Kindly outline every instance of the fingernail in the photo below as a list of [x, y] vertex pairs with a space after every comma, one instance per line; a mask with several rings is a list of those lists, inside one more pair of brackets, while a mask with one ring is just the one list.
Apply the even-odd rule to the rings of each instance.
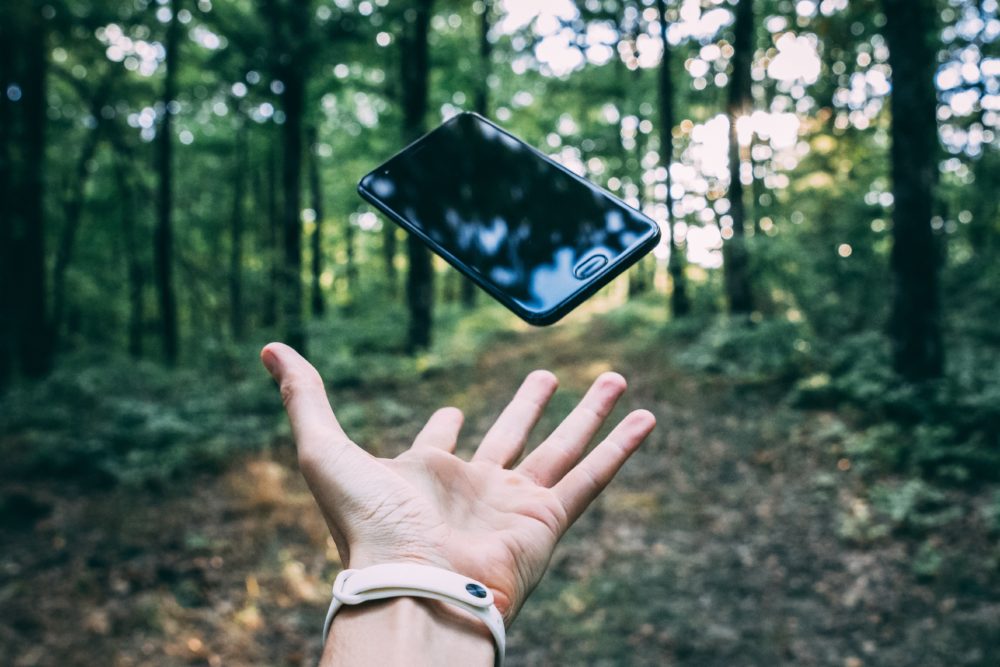
[[276, 378], [279, 367], [279, 365], [274, 353], [270, 349], [265, 349], [261, 355], [262, 362], [271, 375]]

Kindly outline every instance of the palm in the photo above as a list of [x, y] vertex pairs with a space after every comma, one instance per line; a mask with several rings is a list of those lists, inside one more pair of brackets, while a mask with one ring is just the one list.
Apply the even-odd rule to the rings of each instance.
[[523, 600], [543, 574], [553, 549], [564, 529], [566, 514], [554, 493], [520, 473], [488, 463], [466, 462], [447, 452], [409, 450], [397, 459], [382, 462], [399, 484], [390, 493], [398, 498], [409, 498], [405, 512], [408, 520], [405, 526], [393, 522], [390, 514], [383, 522], [374, 517], [369, 530], [396, 532], [397, 543], [406, 544], [417, 535], [423, 536], [430, 553], [439, 554], [447, 568], [477, 579], [493, 589], [497, 606], [503, 614], [513, 616], [512, 600]]
[[542, 370], [530, 374], [468, 462], [453, 455], [463, 417], [456, 408], [443, 408], [435, 413], [407, 451], [393, 459], [376, 459], [346, 438], [330, 408], [318, 374], [304, 359], [285, 346], [274, 344], [263, 349], [263, 359], [280, 383], [298, 448], [300, 466], [327, 521], [344, 563], [355, 569], [379, 563], [409, 560], [442, 567], [481, 581], [493, 590], [495, 601], [508, 624], [541, 577], [559, 538], [609, 481], [656, 424], [647, 411], [632, 412], [581, 462], [583, 452], [626, 387], [622, 377], [609, 372], [599, 377], [578, 406], [546, 440], [511, 469], [523, 451], [528, 436], [557, 385], [553, 375]]

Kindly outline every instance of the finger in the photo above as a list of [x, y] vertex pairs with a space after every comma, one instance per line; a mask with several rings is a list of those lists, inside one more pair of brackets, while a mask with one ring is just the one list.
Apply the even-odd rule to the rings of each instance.
[[463, 413], [459, 409], [452, 407], [446, 407], [438, 410], [433, 414], [415, 439], [411, 448], [415, 450], [428, 449], [438, 449], [453, 453], [456, 448], [458, 436], [464, 420]]
[[490, 461], [506, 467], [515, 461], [522, 451], [529, 434], [541, 415], [546, 405], [558, 386], [558, 380], [550, 371], [536, 370], [528, 375], [510, 402], [487, 433], [473, 457], [472, 461]]
[[270, 343], [261, 350], [261, 359], [265, 366], [279, 384], [282, 397], [291, 425], [299, 456], [300, 463], [320, 461], [341, 450], [356, 448], [339, 424], [330, 406], [321, 377], [314, 367], [293, 349], [281, 343]]
[[609, 372], [598, 377], [578, 405], [546, 440], [527, 456], [517, 469], [543, 486], [550, 487], [560, 480], [577, 462], [591, 440], [604, 422], [627, 387], [625, 379], [617, 373]]
[[554, 486], [553, 490], [566, 512], [567, 518], [566, 529], [575, 521], [608, 484], [621, 467], [653, 429], [656, 423], [654, 415], [646, 410], [638, 410], [629, 414], [601, 443]]

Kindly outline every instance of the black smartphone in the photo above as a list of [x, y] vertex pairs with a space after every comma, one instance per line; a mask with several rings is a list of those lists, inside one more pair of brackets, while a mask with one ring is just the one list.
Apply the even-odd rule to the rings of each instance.
[[408, 146], [360, 180], [358, 193], [524, 320], [537, 326], [557, 321], [656, 246], [660, 237], [659, 224], [479, 115], [467, 112], [458, 114]]

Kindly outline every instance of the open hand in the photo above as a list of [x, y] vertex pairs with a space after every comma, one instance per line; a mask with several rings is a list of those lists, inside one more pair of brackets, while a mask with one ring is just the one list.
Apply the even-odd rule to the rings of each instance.
[[541, 580], [557, 541], [603, 489], [655, 426], [655, 417], [644, 409], [630, 413], [581, 461], [585, 449], [627, 386], [623, 377], [613, 372], [600, 375], [582, 400], [553, 433], [515, 467], [531, 431], [558, 385], [553, 373], [539, 370], [529, 374], [468, 462], [453, 455], [464, 416], [456, 407], [436, 410], [408, 450], [393, 459], [375, 458], [350, 440], [335, 418], [318, 371], [290, 347], [274, 342], [261, 351], [262, 361], [279, 384], [297, 447], [300, 468], [324, 516], [345, 566], [357, 569], [385, 562], [410, 561], [444, 568], [478, 580], [491, 588], [497, 606], [508, 626], [535, 585]]

